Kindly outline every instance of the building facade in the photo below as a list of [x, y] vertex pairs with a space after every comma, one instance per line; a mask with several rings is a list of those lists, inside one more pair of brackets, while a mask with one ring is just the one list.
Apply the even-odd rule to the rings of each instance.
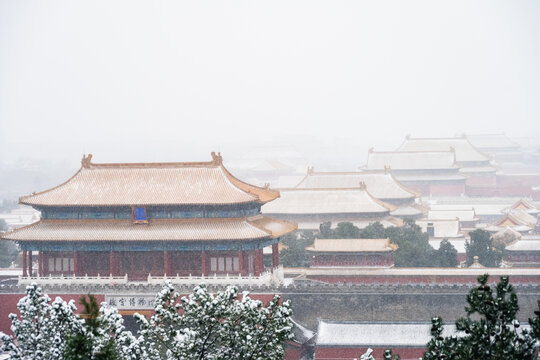
[[[3, 239], [17, 241], [23, 251], [23, 277], [35, 275], [46, 276], [73, 275], [128, 276], [129, 280], [143, 280], [151, 276], [206, 276], [214, 274], [260, 275], [264, 270], [262, 248], [272, 246], [274, 267], [279, 264], [278, 245], [279, 237], [296, 229], [295, 224], [266, 217], [260, 214], [260, 206], [279, 197], [279, 192], [266, 188], [253, 186], [234, 177], [223, 165], [221, 155], [212, 153], [212, 161], [180, 163], [136, 163], [96, 164], [91, 162], [91, 155], [83, 157], [81, 167], [77, 173], [64, 183], [45, 191], [20, 198], [20, 204], [30, 205], [42, 213], [40, 222], [2, 235]], [[38, 274], [32, 273], [32, 252], [38, 252]]]

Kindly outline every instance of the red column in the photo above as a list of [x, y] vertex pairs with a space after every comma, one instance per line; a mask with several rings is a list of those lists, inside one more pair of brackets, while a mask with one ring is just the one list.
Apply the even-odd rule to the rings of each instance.
[[22, 265], [23, 271], [22, 276], [25, 277], [27, 276], [27, 254], [26, 250], [23, 250], [22, 255]]
[[32, 258], [32, 251], [28, 251], [28, 272], [29, 276], [33, 276], [33, 272], [32, 263], [33, 259]]
[[202, 272], [202, 275], [205, 276], [207, 275], [207, 268], [206, 263], [207, 261], [206, 256], [206, 252], [203, 250], [201, 254]]
[[115, 274], [115, 254], [112, 250], [110, 253], [110, 274], [114, 276]]
[[240, 275], [244, 275], [245, 274], [244, 267], [244, 256], [243, 251], [238, 251], [239, 267], [239, 273]]
[[263, 261], [262, 250], [260, 249], [258, 249], [254, 251], [255, 259], [255, 264], [254, 268], [255, 272], [255, 276], [259, 276], [263, 271], [264, 267]]
[[41, 251], [39, 251], [38, 254], [38, 272], [39, 276], [43, 276], [43, 255]]
[[166, 251], [164, 251], [163, 256], [164, 256], [163, 260], [164, 266], [164, 275], [168, 275], [170, 274], [169, 259], [169, 253]]
[[278, 243], [272, 245], [272, 251], [273, 267], [275, 267], [279, 266], [279, 252]]
[[80, 272], [79, 269], [79, 255], [77, 251], [74, 251], [73, 255], [74, 261], [74, 275], [77, 276], [78, 276]]

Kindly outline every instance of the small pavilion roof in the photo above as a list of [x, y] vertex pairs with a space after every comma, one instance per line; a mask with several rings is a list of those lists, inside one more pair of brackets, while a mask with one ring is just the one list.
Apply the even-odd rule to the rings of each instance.
[[453, 149], [455, 151], [456, 161], [460, 163], [465, 162], [486, 162], [492, 160], [489, 156], [483, 153], [472, 145], [466, 137], [436, 138], [414, 138], [407, 136], [403, 143], [399, 146], [398, 151], [448, 151]]
[[368, 158], [366, 166], [367, 170], [382, 170], [388, 167], [394, 170], [445, 170], [458, 169], [456, 162], [455, 153], [449, 149], [441, 151], [388, 151], [380, 152], [370, 149], [368, 153]]
[[130, 220], [105, 220], [101, 219], [77, 220], [68, 220], [44, 219], [36, 223], [1, 235], [3, 239], [19, 241], [170, 241], [236, 240], [263, 239], [275, 238], [297, 229], [296, 225], [286, 221], [278, 220], [259, 215], [254, 217], [244, 218], [200, 218], [178, 219], [151, 219], [145, 224], [135, 224]]
[[365, 183], [368, 190], [375, 198], [388, 200], [413, 199], [422, 195], [418, 192], [400, 183], [388, 170], [380, 171], [352, 172], [315, 172], [312, 168], [308, 168], [307, 175], [294, 188], [314, 188], [321, 189], [344, 188], [353, 188], [358, 187], [361, 182]]
[[375, 213], [386, 214], [395, 209], [396, 207], [375, 198], [367, 191], [365, 185], [360, 186], [362, 187], [345, 189], [280, 189], [281, 195], [279, 199], [267, 204], [262, 207], [262, 212], [266, 214], [287, 214], [292, 215], [299, 214], [362, 214]]
[[380, 239], [315, 239], [313, 244], [304, 250], [311, 252], [324, 253], [330, 252], [335, 253], [337, 252], [342, 253], [373, 252], [388, 252], [396, 250], [397, 246], [390, 243], [390, 239]]
[[212, 153], [213, 160], [209, 162], [159, 163], [119, 163], [95, 164], [91, 162], [91, 155], [83, 158], [81, 167], [74, 176], [65, 182], [51, 189], [20, 198], [20, 203], [35, 206], [110, 206], [191, 205], [215, 204], [219, 205], [254, 202], [265, 203], [279, 197], [279, 192], [269, 189], [248, 184], [236, 178], [223, 166], [221, 155]]

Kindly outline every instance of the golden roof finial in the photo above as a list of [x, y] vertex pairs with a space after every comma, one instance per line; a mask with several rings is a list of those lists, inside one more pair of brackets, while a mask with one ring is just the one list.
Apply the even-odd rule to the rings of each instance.
[[81, 166], [84, 168], [89, 168], [91, 165], [92, 154], [88, 154], [88, 156], [87, 156], [83, 154], [83, 156], [81, 160]]

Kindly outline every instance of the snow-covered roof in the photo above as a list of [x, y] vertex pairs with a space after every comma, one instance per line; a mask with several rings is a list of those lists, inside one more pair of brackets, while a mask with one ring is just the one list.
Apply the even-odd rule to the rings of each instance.
[[202, 240], [233, 240], [275, 238], [296, 229], [295, 224], [258, 215], [250, 218], [202, 218], [180, 219], [150, 219], [147, 224], [133, 224], [133, 220], [110, 220], [106, 219], [68, 220], [44, 219], [37, 223], [0, 235], [5, 239], [19, 241], [179, 241]]
[[505, 250], [510, 251], [540, 251], [540, 241], [534, 240], [522, 240], [522, 239], [517, 241], [512, 244], [505, 247]]
[[395, 250], [396, 246], [390, 243], [388, 238], [384, 239], [315, 239], [313, 244], [305, 249], [306, 251], [313, 252], [320, 252], [324, 253], [331, 252], [345, 252], [349, 253], [362, 252], [389, 252]]
[[376, 213], [386, 214], [395, 209], [395, 206], [383, 202], [371, 196], [365, 188], [358, 187], [354, 189], [284, 189], [280, 190], [280, 198], [266, 204], [262, 208], [262, 212], [266, 214], [351, 214]]
[[522, 198], [517, 201], [517, 202], [513, 204], [505, 210], [506, 212], [514, 210], [522, 210], [530, 214], [531, 214], [535, 215], [540, 213], [540, 211], [536, 206], [535, 204], [528, 200], [523, 198]]
[[367, 189], [374, 197], [385, 200], [400, 199], [413, 199], [421, 195], [418, 192], [407, 187], [394, 178], [390, 172], [383, 171], [367, 172], [314, 172], [311, 167], [307, 174], [295, 187], [298, 188], [317, 188], [322, 189], [345, 188], [353, 188], [358, 187], [361, 182], [365, 183]]
[[[373, 223], [378, 222], [382, 224], [384, 228], [395, 226], [401, 226], [404, 222], [400, 219], [389, 216], [381, 218], [361, 219], [355, 218], [346, 219], [342, 219], [336, 220], [331, 222], [331, 227], [334, 228], [338, 225], [339, 222], [349, 222], [360, 229], [362, 229]], [[303, 230], [319, 230], [320, 224], [325, 221], [318, 221], [301, 220], [297, 221], [298, 229]]]
[[416, 224], [420, 226], [425, 233], [427, 230], [428, 224], [432, 224], [434, 229], [434, 238], [462, 238], [464, 237], [461, 231], [460, 222], [457, 220], [436, 220], [420, 219], [416, 220]]
[[[346, 346], [379, 347], [407, 346], [424, 348], [431, 338], [430, 330], [431, 328], [431, 323], [404, 322], [372, 322], [350, 321], [332, 321], [320, 320], [318, 325], [316, 346]], [[443, 336], [449, 336], [455, 334], [455, 325], [449, 324], [444, 327]]]
[[59, 186], [39, 193], [21, 197], [20, 202], [32, 206], [111, 206], [199, 204], [231, 204], [251, 202], [265, 203], [279, 197], [279, 192], [265, 188], [250, 185], [236, 178], [225, 169], [220, 155], [212, 153], [213, 160], [209, 162], [167, 163], [145, 163], [95, 164], [91, 162], [91, 155], [83, 158], [81, 167], [75, 175]]
[[532, 229], [535, 227], [538, 220], [536, 216], [530, 214], [523, 210], [512, 210], [507, 213], [505, 217], [496, 222], [494, 225], [499, 226], [513, 226], [511, 227], [520, 226], [526, 226]]
[[480, 218], [477, 217], [473, 208], [460, 208], [462, 209], [435, 210], [433, 209], [428, 211], [428, 220], [453, 220], [458, 219], [461, 221], [476, 221]]
[[510, 139], [503, 133], [499, 133], [497, 134], [467, 134], [466, 136], [470, 143], [477, 148], [483, 150], [513, 150], [517, 149], [521, 146]]
[[390, 215], [395, 216], [405, 217], [408, 216], [415, 216], [419, 215], [423, 213], [422, 211], [412, 206], [406, 206], [404, 207], [399, 207], [395, 210], [390, 213]]
[[444, 151], [412, 151], [378, 152], [371, 150], [368, 153], [368, 157], [366, 169], [371, 170], [383, 170], [388, 167], [394, 170], [424, 170], [459, 169], [456, 164], [455, 153], [446, 148]]
[[466, 137], [442, 138], [417, 138], [407, 137], [398, 149], [398, 151], [448, 151], [452, 149], [455, 150], [455, 160], [460, 163], [469, 162], [487, 162], [491, 160], [489, 156], [483, 153], [473, 146]]

